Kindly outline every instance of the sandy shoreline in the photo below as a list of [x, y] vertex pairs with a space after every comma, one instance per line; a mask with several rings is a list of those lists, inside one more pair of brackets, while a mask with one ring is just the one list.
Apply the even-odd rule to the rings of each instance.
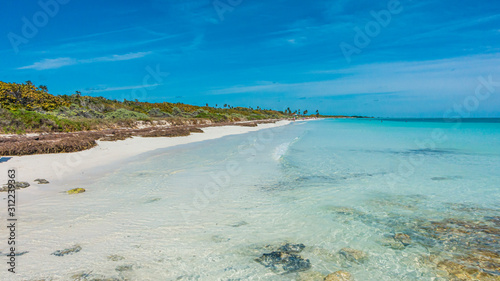
[[[85, 151], [70, 153], [45, 154], [22, 156], [14, 156], [8, 161], [0, 164], [0, 184], [7, 183], [7, 172], [11, 167], [16, 169], [16, 180], [28, 182], [30, 187], [16, 191], [25, 199], [20, 202], [25, 203], [40, 196], [62, 191], [75, 187], [71, 183], [89, 179], [91, 171], [95, 171], [104, 166], [119, 162], [146, 152], [150, 152], [158, 149], [219, 138], [230, 135], [242, 134], [254, 131], [286, 125], [291, 121], [282, 120], [275, 123], [260, 124], [256, 127], [230, 126], [209, 127], [203, 128], [204, 133], [195, 133], [185, 137], [161, 137], [151, 138], [135, 137], [120, 141], [98, 141], [98, 146]], [[37, 184], [34, 180], [39, 178], [46, 179], [51, 184]], [[6, 191], [0, 194], [2, 200], [6, 197]]]

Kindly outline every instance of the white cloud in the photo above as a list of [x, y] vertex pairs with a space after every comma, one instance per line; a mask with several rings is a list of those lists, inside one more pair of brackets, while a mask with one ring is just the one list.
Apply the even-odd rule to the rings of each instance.
[[44, 59], [31, 65], [26, 66], [18, 68], [19, 69], [32, 69], [39, 70], [52, 69], [59, 68], [64, 66], [73, 65], [78, 63], [77, 60], [71, 58], [65, 57], [61, 58], [51, 59]]
[[[478, 76], [487, 77], [492, 74], [495, 82], [500, 78], [496, 75], [500, 59], [500, 55], [478, 55], [480, 56], [461, 57], [449, 59], [412, 62], [396, 62], [367, 64], [341, 69], [313, 71], [308, 73], [313, 81], [297, 83], [276, 83], [268, 85], [238, 85], [226, 88], [213, 90], [207, 93], [214, 95], [254, 93], [286, 93], [292, 96], [320, 97], [380, 93], [398, 93], [431, 98], [438, 96], [461, 96], [473, 93], [478, 83]], [[335, 78], [328, 79], [329, 74]]]
[[107, 92], [112, 91], [127, 90], [145, 88], [156, 87], [160, 85], [161, 84], [156, 83], [155, 84], [141, 85], [126, 86], [118, 87], [112, 87], [94, 90], [88, 91], [93, 93], [100, 92]]
[[130, 53], [121, 55], [113, 55], [109, 56], [99, 57], [88, 59], [77, 59], [66, 57], [59, 58], [53, 59], [44, 59], [31, 65], [24, 66], [17, 69], [33, 69], [38, 70], [55, 69], [66, 66], [80, 64], [86, 64], [98, 62], [123, 61], [135, 59], [143, 57], [151, 53], [152, 52], [138, 52], [134, 53]]
[[115, 55], [102, 57], [98, 57], [90, 59], [83, 60], [79, 60], [79, 63], [91, 63], [98, 62], [117, 61], [121, 61], [134, 59], [143, 57], [151, 53], [152, 52], [139, 52], [135, 53], [130, 53], [122, 55]]

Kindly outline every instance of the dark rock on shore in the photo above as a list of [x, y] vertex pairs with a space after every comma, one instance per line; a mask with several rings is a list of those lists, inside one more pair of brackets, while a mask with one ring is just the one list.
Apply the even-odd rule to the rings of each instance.
[[192, 128], [189, 128], [189, 132], [194, 133], [204, 133], [204, 131], [202, 129], [194, 127], [190, 127]]
[[[27, 182], [17, 182], [14, 184], [15, 190], [22, 189], [29, 187], [31, 185]], [[9, 188], [8, 185], [9, 184], [5, 184], [0, 188], [0, 192], [7, 192]]]
[[39, 184], [49, 184], [50, 182], [48, 180], [44, 179], [35, 179], [34, 181], [38, 183]]
[[269, 268], [278, 274], [285, 274], [295, 272], [304, 271], [310, 269], [311, 267], [310, 261], [301, 257], [298, 253], [306, 247], [302, 244], [291, 244], [287, 243], [279, 247], [278, 250], [272, 252], [263, 254], [264, 255], [254, 260]]
[[15, 185], [16, 189], [26, 188], [30, 186], [31, 185], [27, 182], [16, 182]]
[[82, 250], [81, 246], [77, 245], [73, 246], [75, 247], [65, 249], [63, 250], [58, 250], [52, 253], [51, 255], [60, 256], [64, 256], [70, 254], [76, 253]]

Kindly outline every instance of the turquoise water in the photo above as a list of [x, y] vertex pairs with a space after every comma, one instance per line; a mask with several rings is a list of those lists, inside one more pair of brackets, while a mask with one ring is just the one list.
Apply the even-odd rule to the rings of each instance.
[[[320, 120], [308, 122], [296, 122], [291, 125], [156, 151], [132, 159], [123, 165], [109, 169], [106, 174], [82, 185], [88, 192], [75, 196], [62, 195], [43, 199], [24, 208], [22, 244], [29, 253], [20, 257], [20, 276], [27, 279], [50, 278], [57, 280], [112, 278], [123, 280], [303, 280], [305, 274], [325, 275], [338, 270], [348, 271], [358, 280], [466, 280], [475, 276], [479, 280], [500, 280], [500, 248], [500, 123], [477, 123], [411, 122], [371, 120]], [[284, 243], [300, 243], [306, 246], [298, 255], [309, 262], [311, 269], [283, 274], [254, 261], [263, 254], [273, 252]], [[347, 247], [364, 252], [368, 258], [361, 260], [346, 259], [339, 251]], [[82, 246], [80, 252], [60, 257], [49, 254], [76, 245]], [[405, 244], [393, 237], [405, 233], [412, 240]]]

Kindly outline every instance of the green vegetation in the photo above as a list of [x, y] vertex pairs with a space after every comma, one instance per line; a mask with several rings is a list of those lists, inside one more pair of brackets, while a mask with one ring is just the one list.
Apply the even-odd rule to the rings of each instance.
[[73, 188], [75, 189], [68, 190], [67, 193], [70, 194], [77, 194], [82, 193], [86, 191], [84, 188]]
[[125, 100], [121, 101], [113, 100], [102, 97], [84, 96], [80, 92], [70, 95], [51, 95], [46, 86], [41, 85], [37, 87], [30, 81], [23, 83], [6, 83], [0, 81], [0, 133], [14, 133], [19, 134], [31, 132], [70, 132], [92, 130], [97, 130], [116, 127], [130, 127], [137, 121], [167, 120], [173, 123], [178, 123], [185, 119], [207, 119], [214, 123], [256, 120], [290, 118], [301, 111], [292, 111], [288, 108], [285, 112], [272, 110], [235, 107], [225, 104], [221, 108], [205, 106], [195, 106], [186, 104], [165, 102], [161, 103], [151, 103]]
[[113, 111], [106, 114], [106, 118], [122, 120], [125, 119], [130, 119], [145, 120], [150, 119], [148, 115], [143, 113], [132, 111], [122, 108]]

